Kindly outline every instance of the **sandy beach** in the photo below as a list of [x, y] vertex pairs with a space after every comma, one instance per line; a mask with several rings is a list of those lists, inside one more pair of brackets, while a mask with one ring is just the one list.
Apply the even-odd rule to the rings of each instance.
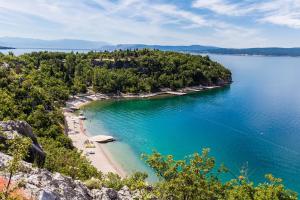
[[[67, 132], [72, 141], [74, 146], [79, 150], [83, 152], [84, 155], [90, 160], [94, 167], [95, 167], [100, 171], [104, 173], [112, 172], [117, 174], [121, 176], [121, 177], [125, 177], [126, 175], [125, 171], [113, 160], [111, 155], [110, 154], [105, 148], [105, 144], [101, 144], [96, 142], [91, 142], [88, 134], [84, 128], [83, 125], [83, 120], [79, 119], [74, 113], [64, 111], [65, 120], [67, 124]], [[90, 141], [90, 144], [91, 144], [95, 147], [92, 148], [86, 148], [85, 140], [86, 141]]]

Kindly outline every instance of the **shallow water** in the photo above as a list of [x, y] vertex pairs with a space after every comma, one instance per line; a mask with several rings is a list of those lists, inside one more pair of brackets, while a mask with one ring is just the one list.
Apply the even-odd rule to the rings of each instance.
[[[127, 171], [134, 171], [139, 170], [151, 172], [140, 159], [140, 153], [149, 153], [154, 149], [164, 154], [173, 154], [177, 159], [181, 159], [188, 155], [207, 147], [211, 148], [211, 155], [217, 159], [217, 164], [223, 163], [237, 175], [242, 166], [248, 164], [248, 174], [251, 180], [258, 182], [264, 181], [264, 174], [271, 173], [278, 177], [283, 178], [285, 183], [289, 188], [300, 191], [300, 64], [300, 58], [281, 57], [230, 56], [216, 55], [211, 55], [212, 59], [216, 60], [232, 70], [234, 83], [229, 87], [185, 96], [138, 100], [128, 100], [95, 102], [86, 107], [84, 112], [88, 119], [85, 124], [86, 127], [91, 134], [109, 134], [117, 138], [118, 142], [107, 145], [114, 156]], [[227, 175], [224, 179], [233, 177]]]

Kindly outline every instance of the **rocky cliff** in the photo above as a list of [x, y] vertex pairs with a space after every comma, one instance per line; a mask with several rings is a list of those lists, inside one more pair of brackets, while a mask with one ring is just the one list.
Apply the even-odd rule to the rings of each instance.
[[[27, 196], [33, 199], [42, 200], [125, 200], [138, 199], [138, 193], [132, 193], [125, 185], [119, 192], [109, 188], [105, 188], [89, 190], [83, 183], [77, 180], [73, 180], [69, 177], [64, 176], [58, 173], [52, 173], [44, 169], [35, 168], [29, 163], [23, 162], [22, 170], [12, 177], [15, 184], [22, 185], [24, 191]], [[3, 169], [7, 164], [11, 157], [5, 154], [0, 153], [0, 169]], [[6, 175], [3, 171], [0, 176], [5, 177]], [[17, 184], [21, 182], [23, 184]]]
[[5, 121], [0, 121], [0, 129], [4, 134], [0, 136], [0, 142], [5, 144], [5, 140], [13, 138], [17, 135], [30, 138], [32, 140], [32, 144], [29, 150], [29, 154], [28, 159], [27, 161], [32, 162], [36, 161], [38, 165], [42, 165], [44, 163], [46, 155], [45, 153], [39, 144], [35, 135], [33, 132], [32, 128], [27, 122], [21, 121], [9, 121], [3, 122]]

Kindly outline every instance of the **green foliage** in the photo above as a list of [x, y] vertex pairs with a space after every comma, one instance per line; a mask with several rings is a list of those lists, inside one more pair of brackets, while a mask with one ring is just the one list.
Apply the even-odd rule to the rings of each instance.
[[28, 154], [29, 147], [31, 146], [31, 141], [30, 139], [25, 137], [21, 137], [17, 135], [14, 135], [14, 138], [6, 140], [6, 144], [8, 145], [8, 149], [7, 153], [12, 156], [12, 158], [5, 167], [4, 170], [8, 175], [8, 181], [5, 187], [5, 191], [3, 195], [4, 199], [9, 199], [10, 194], [16, 190], [17, 189], [19, 189], [17, 187], [11, 188], [12, 178], [21, 168], [22, 166], [22, 161]]
[[217, 175], [214, 175], [212, 172], [215, 166], [215, 160], [208, 156], [209, 149], [204, 149], [201, 155], [197, 153], [191, 156], [189, 160], [181, 160], [177, 161], [173, 159], [173, 156], [169, 156], [165, 157], [155, 151], [151, 156], [144, 156], [147, 162], [151, 168], [153, 168], [156, 173], [161, 180], [161, 182], [157, 184], [156, 191], [159, 196], [163, 199], [218, 199], [221, 197], [220, 194], [223, 189], [223, 186], [220, 181]]
[[0, 112], [0, 118], [4, 120], [6, 120], [14, 118], [16, 115], [16, 106], [15, 106], [13, 98], [11, 97], [9, 93], [4, 90], [0, 89], [0, 103], [1, 107]]
[[112, 188], [116, 190], [120, 190], [124, 185], [122, 179], [119, 175], [109, 172], [110, 173], [107, 173], [103, 179], [103, 185], [109, 188]]
[[28, 138], [15, 135], [13, 139], [11, 139], [7, 140], [8, 150], [8, 154], [12, 156], [12, 159], [10, 160], [6, 169], [7, 172], [10, 173], [14, 174], [19, 170], [22, 165], [21, 161], [28, 155], [28, 151], [31, 144], [31, 140]]
[[90, 189], [100, 189], [102, 187], [102, 183], [100, 179], [97, 179], [92, 177], [92, 178], [85, 181], [84, 184]]
[[139, 172], [137, 172], [124, 179], [123, 180], [123, 184], [127, 186], [130, 190], [134, 191], [135, 190], [140, 190], [144, 189], [148, 186], [145, 181], [147, 179], [148, 175], [145, 173]]
[[132, 191], [135, 190], [141, 190], [146, 188], [147, 187], [146, 178], [149, 176], [145, 173], [139, 172], [135, 172], [137, 173], [134, 173], [128, 177], [124, 178], [122, 178], [118, 175], [113, 173], [108, 173], [103, 176], [102, 182], [103, 186], [110, 188], [112, 188], [116, 190], [120, 190], [123, 186], [125, 186], [129, 187]]
[[215, 168], [215, 162], [214, 158], [208, 156], [209, 150], [204, 148], [201, 155], [196, 153], [185, 160], [180, 160], [178, 161], [174, 160], [172, 156], [163, 156], [155, 151], [152, 155], [144, 155], [144, 157], [151, 168], [153, 168], [156, 173], [161, 180], [155, 185], [153, 193], [160, 199], [177, 199], [192, 200], [219, 199], [234, 200], [238, 199], [253, 200], [293, 200], [297, 199], [297, 194], [289, 190], [285, 189], [284, 185], [281, 184], [281, 179], [274, 178], [272, 175], [266, 175], [268, 182], [262, 183], [257, 186], [250, 182], [249, 183], [245, 177], [240, 176], [238, 180], [234, 179], [228, 182], [223, 183], [219, 178], [220, 175], [227, 172], [227, 169], [221, 168], [217, 170]]

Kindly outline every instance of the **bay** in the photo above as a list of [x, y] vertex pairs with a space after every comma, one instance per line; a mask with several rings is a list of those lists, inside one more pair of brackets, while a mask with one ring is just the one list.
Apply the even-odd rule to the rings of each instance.
[[[115, 100], [95, 102], [85, 107], [84, 112], [88, 119], [85, 124], [88, 131], [93, 135], [102, 134], [109, 134], [117, 138], [118, 142], [107, 144], [107, 147], [120, 165], [129, 172], [138, 171], [147, 171], [153, 178], [153, 173], [140, 158], [141, 153], [151, 153], [152, 150], [156, 150], [163, 154], [172, 154], [177, 159], [182, 159], [195, 152], [200, 152], [202, 148], [210, 147], [211, 155], [215, 157], [219, 166], [222, 162], [237, 176], [242, 166], [247, 166], [249, 178], [256, 183], [265, 181], [264, 175], [270, 173], [284, 179], [284, 183], [290, 188], [300, 192], [300, 90], [300, 58], [286, 57], [234, 56], [220, 55], [210, 55], [210, 57], [228, 67], [233, 73], [233, 83], [229, 87], [182, 96], [147, 99], [123, 100]], [[229, 179], [234, 177], [228, 174], [223, 179]]]

